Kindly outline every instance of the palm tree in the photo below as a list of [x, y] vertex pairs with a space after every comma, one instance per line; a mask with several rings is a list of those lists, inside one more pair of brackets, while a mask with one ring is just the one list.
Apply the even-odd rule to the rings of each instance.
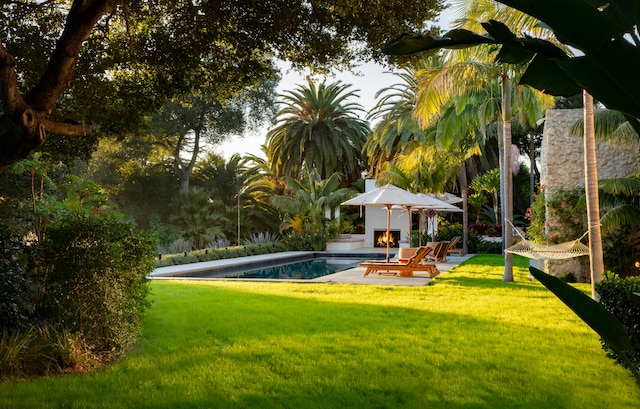
[[628, 177], [599, 180], [599, 199], [604, 213], [601, 219], [602, 231], [604, 238], [603, 242], [604, 254], [606, 254], [607, 270], [615, 272], [621, 277], [626, 277], [639, 274], [636, 262], [640, 253], [640, 173], [637, 169], [635, 173]]
[[403, 153], [397, 154], [392, 162], [387, 162], [384, 170], [380, 170], [376, 178], [379, 185], [390, 183], [394, 185], [416, 193], [443, 193], [451, 190], [458, 173], [458, 159], [451, 151], [439, 150], [433, 145], [422, 143], [409, 148]]
[[[597, 168], [588, 165], [596, 163], [595, 150], [595, 135], [598, 135], [598, 139], [610, 143], [627, 146], [631, 149], [640, 150], [640, 138], [626, 116], [617, 111], [605, 110], [594, 113], [592, 100], [588, 101], [589, 96], [585, 91], [585, 117], [573, 125], [570, 131], [570, 135], [584, 137], [585, 145], [585, 172], [585, 189], [587, 197], [589, 224], [590, 246], [592, 251], [591, 270], [592, 282], [601, 281], [602, 276], [601, 272], [605, 271], [602, 238], [600, 236], [621, 228], [623, 223], [629, 226], [636, 226], [638, 218], [634, 207], [637, 194], [637, 182], [635, 176], [601, 181], [600, 188], [604, 194], [603, 204], [611, 209], [605, 213], [600, 221], [592, 217], [600, 214], [599, 206], [600, 202], [598, 189], [593, 186], [593, 181], [597, 181]], [[593, 288], [592, 295], [595, 300], [598, 296]], [[602, 224], [602, 229], [598, 228], [598, 224]]]
[[367, 139], [364, 145], [363, 150], [369, 161], [370, 171], [375, 175], [385, 169], [386, 163], [394, 160], [396, 155], [408, 150], [411, 143], [417, 139], [423, 132], [413, 114], [415, 109], [417, 84], [414, 69], [404, 69], [401, 73], [393, 73], [403, 81], [380, 90], [375, 95], [378, 100], [375, 107], [369, 112], [368, 119], [372, 121], [378, 120], [371, 134]]
[[[446, 52], [445, 57], [446, 64], [438, 69], [427, 72], [419, 87], [419, 102], [417, 112], [422, 118], [424, 126], [438, 119], [438, 114], [450, 98], [456, 95], [461, 96], [462, 108], [466, 105], [467, 96], [481, 90], [498, 78], [502, 93], [498, 110], [494, 104], [484, 104], [492, 114], [500, 113], [501, 123], [498, 130], [503, 180], [501, 186], [504, 214], [505, 219], [512, 219], [512, 183], [507, 170], [510, 163], [511, 129], [511, 102], [512, 98], [511, 83], [516, 74], [511, 66], [493, 63], [492, 50], [486, 47], [478, 47]], [[466, 18], [458, 23], [460, 27], [476, 24], [479, 18], [485, 19], [491, 13], [495, 16], [504, 12], [513, 13], [508, 9], [489, 2], [477, 1], [460, 1], [457, 5], [459, 11], [463, 12]], [[506, 253], [503, 281], [512, 281], [513, 277], [510, 254]], [[503, 247], [508, 247], [511, 243], [511, 229], [506, 227], [506, 223], [502, 223], [503, 227]], [[534, 22], [531, 18], [523, 17], [521, 12], [519, 18], [511, 20], [523, 26]], [[480, 121], [479, 125], [483, 130], [487, 115]]]
[[599, 208], [597, 167], [594, 122], [594, 106], [592, 96], [585, 91], [583, 92], [584, 102], [584, 148], [585, 182], [586, 202], [588, 219], [590, 258], [590, 264], [592, 288], [592, 298], [598, 302], [599, 296], [595, 288], [595, 283], [602, 281], [602, 275], [604, 272], [604, 261], [600, 223], [600, 213]]
[[198, 249], [206, 247], [209, 243], [218, 238], [224, 238], [223, 226], [225, 219], [220, 210], [222, 203], [211, 199], [209, 194], [201, 189], [194, 188], [189, 190], [186, 194], [176, 196], [175, 203], [178, 209], [171, 219], [172, 223], [181, 229], [183, 238], [191, 243], [194, 247]]
[[321, 178], [327, 178], [335, 172], [343, 173], [343, 185], [348, 186], [360, 178], [364, 163], [362, 153], [362, 147], [370, 131], [368, 123], [357, 116], [364, 111], [360, 104], [347, 101], [357, 96], [356, 91], [349, 90], [350, 86], [339, 81], [328, 85], [323, 81], [318, 87], [309, 79], [307, 86], [301, 86], [280, 96], [279, 101], [281, 108], [276, 116], [276, 126], [267, 133], [266, 142], [266, 154], [278, 177], [288, 176], [295, 179], [300, 177], [305, 168], [317, 170]]
[[501, 219], [499, 214], [500, 212], [499, 200], [500, 182], [500, 170], [497, 168], [483, 174], [476, 175], [471, 184], [470, 187], [477, 192], [486, 192], [490, 194], [492, 198], [494, 215], [496, 223], [499, 223]]
[[280, 221], [278, 216], [279, 212], [270, 205], [268, 198], [273, 195], [272, 186], [264, 176], [259, 167], [256, 167], [252, 157], [243, 157], [235, 153], [227, 161], [218, 155], [209, 153], [204, 161], [198, 162], [194, 171], [194, 185], [202, 188], [224, 204], [226, 216], [229, 221], [224, 232], [227, 237], [236, 237], [240, 244], [243, 237], [262, 232], [276, 232]]
[[[593, 299], [598, 299], [594, 284], [602, 280], [601, 273], [604, 269], [599, 218], [597, 183], [597, 174], [593, 128], [589, 123], [593, 118], [593, 99], [584, 91], [585, 123], [585, 184], [587, 191], [587, 209], [589, 221], [592, 294]], [[460, 11], [466, 9], [466, 14], [468, 18], [465, 22], [461, 22], [460, 26], [472, 30], [480, 29], [480, 22], [491, 20], [501, 21], [515, 32], [525, 32], [531, 35], [551, 41], [568, 52], [567, 47], [557, 42], [552, 31], [538, 20], [518, 10], [491, 2], [480, 0], [454, 0]], [[503, 203], [508, 206], [512, 206], [512, 199]], [[511, 115], [511, 111], [506, 109], [502, 112], [507, 115]], [[510, 137], [505, 128], [505, 140]], [[510, 209], [505, 209], [509, 218], [511, 215]], [[507, 258], [505, 261], [505, 280], [507, 275], [506, 268]], [[509, 126], [505, 116], [504, 126]], [[505, 159], [508, 154], [508, 149], [505, 149]], [[511, 230], [502, 228], [504, 233]], [[510, 183], [505, 187], [511, 190]]]
[[486, 125], [499, 111], [499, 100], [496, 96], [492, 82], [486, 79], [486, 74], [495, 72], [490, 65], [464, 61], [447, 63], [440, 61], [416, 73], [419, 79], [415, 114], [423, 127], [435, 127], [436, 131], [429, 134], [427, 141], [442, 150], [448, 150], [455, 153], [459, 161], [461, 194], [463, 201], [463, 249], [468, 252], [468, 193], [467, 160], [481, 153], [481, 148], [485, 143], [485, 133]]

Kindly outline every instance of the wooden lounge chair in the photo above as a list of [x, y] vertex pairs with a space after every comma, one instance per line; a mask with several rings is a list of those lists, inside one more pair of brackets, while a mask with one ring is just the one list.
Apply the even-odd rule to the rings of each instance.
[[460, 255], [461, 256], [465, 255], [464, 250], [463, 248], [457, 248], [456, 246], [460, 240], [461, 238], [460, 236], [456, 236], [451, 239], [447, 253], [447, 255], [456, 254]]
[[424, 259], [433, 249], [429, 247], [420, 247], [412, 257], [407, 262], [397, 261], [369, 261], [360, 263], [358, 267], [365, 267], [366, 269], [364, 276], [374, 273], [380, 274], [384, 272], [402, 276], [413, 276], [414, 271], [426, 271], [432, 279], [441, 273], [434, 264], [424, 262]]
[[427, 255], [427, 259], [430, 261], [433, 261], [437, 263], [446, 262], [447, 258], [446, 258], [450, 242], [448, 241], [442, 241], [437, 244], [434, 249], [432, 254]]

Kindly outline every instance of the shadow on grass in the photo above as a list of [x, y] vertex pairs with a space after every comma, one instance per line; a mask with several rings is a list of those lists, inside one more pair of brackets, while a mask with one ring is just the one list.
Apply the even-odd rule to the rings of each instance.
[[[614, 382], [622, 376], [622, 370], [613, 366], [600, 354], [582, 354], [575, 345], [595, 345], [592, 336], [580, 327], [567, 324], [554, 327], [550, 322], [565, 321], [566, 312], [544, 309], [549, 303], [536, 295], [547, 289], [535, 282], [529, 282], [521, 260], [517, 260], [516, 283], [502, 283], [499, 256], [470, 260], [435, 281], [446, 288], [331, 285], [327, 284], [193, 283], [153, 282], [153, 304], [145, 321], [143, 338], [137, 350], [114, 367], [86, 376], [62, 377], [0, 385], [0, 407], [193, 408], [393, 408], [548, 408], [630, 408], [640, 395], [632, 386]], [[501, 315], [492, 289], [529, 289], [534, 296], [518, 291], [515, 309], [528, 301], [526, 315]], [[445, 291], [452, 285], [471, 287], [473, 291]], [[457, 297], [462, 293], [474, 294], [463, 300]]]
[[536, 281], [530, 278], [528, 270], [529, 264], [529, 259], [518, 256], [513, 256], [513, 270], [514, 282], [503, 282], [504, 258], [502, 255], [495, 255], [483, 254], [474, 256], [437, 278], [436, 283], [445, 283], [450, 285], [476, 288], [497, 289], [517, 289], [530, 290], [536, 292], [549, 292], [546, 288]]

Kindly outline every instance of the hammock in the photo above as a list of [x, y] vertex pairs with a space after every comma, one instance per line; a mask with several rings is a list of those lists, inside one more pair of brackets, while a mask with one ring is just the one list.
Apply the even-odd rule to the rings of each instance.
[[505, 252], [516, 254], [532, 259], [541, 260], [557, 260], [573, 258], [589, 254], [589, 248], [580, 241], [589, 233], [583, 234], [579, 239], [553, 245], [545, 245], [532, 242], [526, 239], [523, 234], [508, 221], [522, 239], [522, 241], [506, 249]]

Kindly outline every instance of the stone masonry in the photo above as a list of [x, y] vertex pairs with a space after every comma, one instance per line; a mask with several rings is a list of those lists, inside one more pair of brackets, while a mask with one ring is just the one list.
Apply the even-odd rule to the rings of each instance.
[[[541, 152], [541, 184], [546, 185], [545, 190], [548, 197], [560, 189], [571, 190], [585, 186], [584, 177], [584, 164], [583, 139], [569, 136], [569, 130], [576, 121], [583, 117], [583, 109], [573, 109], [569, 110], [547, 110]], [[597, 149], [598, 179], [629, 176], [638, 164], [638, 153], [626, 147], [601, 143], [597, 143]], [[590, 276], [587, 256], [572, 259], [559, 261], [547, 261], [541, 266], [547, 273], [558, 276], [565, 272], [572, 272], [579, 281], [589, 281]], [[547, 210], [547, 223], [554, 224]]]

